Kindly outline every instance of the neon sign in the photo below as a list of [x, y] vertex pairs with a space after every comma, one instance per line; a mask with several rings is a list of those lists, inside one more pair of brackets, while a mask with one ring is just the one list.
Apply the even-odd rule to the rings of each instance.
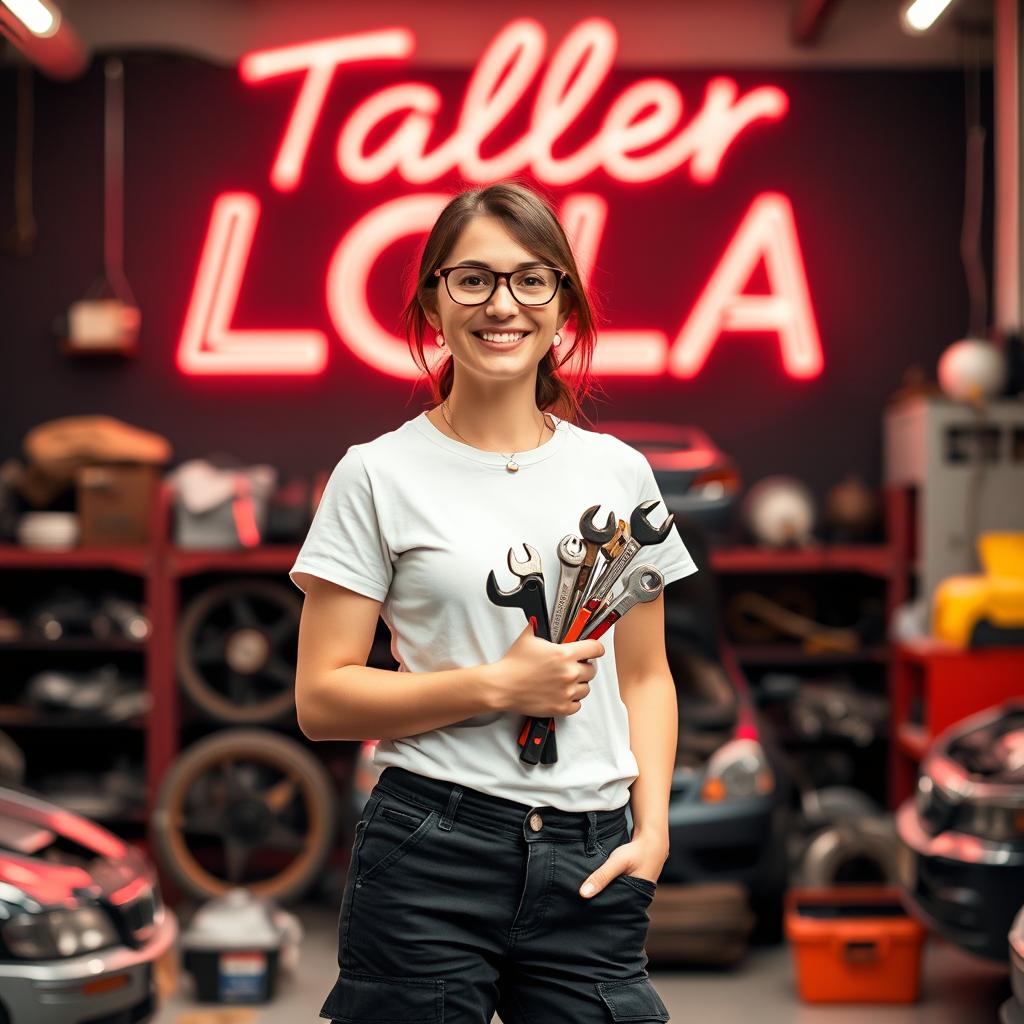
[[[574, 27], [553, 54], [539, 81], [526, 132], [497, 155], [483, 158], [480, 145], [507, 120], [541, 72], [547, 36], [538, 22], [524, 17], [508, 24], [492, 41], [469, 79], [455, 129], [445, 141], [426, 151], [443, 98], [434, 85], [408, 81], [379, 90], [352, 108], [339, 131], [334, 155], [344, 181], [365, 184], [395, 176], [410, 184], [427, 184], [455, 171], [467, 181], [484, 183], [526, 171], [548, 186], [569, 186], [600, 172], [614, 181], [632, 185], [655, 181], [683, 167], [697, 184], [713, 183], [730, 146], [752, 123], [782, 119], [789, 106], [784, 91], [762, 85], [740, 96], [736, 82], [720, 76], [708, 82], [701, 107], [683, 124], [683, 99], [674, 83], [652, 77], [630, 84], [612, 100], [593, 136], [569, 155], [556, 158], [553, 147], [589, 107], [612, 69], [617, 43], [615, 28], [605, 19], [589, 18]], [[592, 368], [596, 374], [690, 378], [698, 374], [718, 340], [726, 332], [768, 331], [777, 339], [785, 372], [798, 379], [819, 375], [823, 360], [791, 203], [778, 192], [755, 197], [673, 342], [660, 330], [601, 330]], [[215, 199], [178, 352], [179, 369], [190, 374], [318, 374], [326, 367], [328, 338], [317, 329], [239, 330], [230, 326], [261, 211], [257, 197], [232, 191]], [[353, 354], [384, 374], [411, 379], [419, 376], [405, 343], [377, 321], [368, 307], [367, 286], [380, 255], [400, 239], [427, 232], [449, 196], [442, 193], [412, 193], [372, 208], [344, 233], [329, 262], [325, 284], [327, 310], [337, 334]], [[405, 28], [391, 28], [251, 53], [240, 64], [241, 78], [254, 86], [284, 76], [301, 76], [301, 83], [270, 172], [270, 184], [282, 193], [297, 189], [331, 84], [345, 67], [372, 61], [407, 59], [415, 37]], [[586, 279], [594, 266], [609, 209], [602, 195], [578, 192], [566, 195], [559, 210]], [[763, 260], [771, 289], [768, 295], [747, 295], [742, 290]], [[368, 139], [389, 132], [370, 152]]]

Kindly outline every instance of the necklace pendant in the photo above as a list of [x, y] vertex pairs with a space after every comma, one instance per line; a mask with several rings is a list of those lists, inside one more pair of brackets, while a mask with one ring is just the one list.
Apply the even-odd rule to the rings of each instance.
[[509, 473], [514, 473], [518, 472], [519, 468], [518, 464], [513, 460], [515, 459], [510, 459], [506, 465], [506, 468]]

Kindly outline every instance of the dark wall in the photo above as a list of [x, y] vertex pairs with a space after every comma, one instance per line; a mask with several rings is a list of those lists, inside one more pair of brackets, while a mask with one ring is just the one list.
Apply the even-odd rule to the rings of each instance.
[[[371, 206], [418, 189], [393, 179], [365, 187], [343, 182], [333, 165], [333, 143], [347, 111], [373, 89], [419, 78], [440, 86], [447, 96], [438, 133], [445, 138], [456, 117], [469, 72], [422, 72], [411, 65], [350, 70], [330, 94], [299, 190], [283, 195], [269, 185], [268, 172], [296, 92], [294, 80], [248, 88], [232, 70], [173, 54], [126, 54], [126, 269], [143, 312], [142, 353], [135, 361], [84, 361], [59, 355], [50, 324], [99, 274], [102, 254], [102, 60], [72, 84], [35, 78], [34, 192], [39, 235], [29, 256], [0, 256], [4, 383], [2, 456], [18, 453], [26, 430], [50, 417], [103, 412], [168, 436], [177, 461], [217, 451], [276, 464], [285, 476], [331, 466], [350, 443], [370, 438], [421, 411], [428, 393], [363, 365], [339, 342], [322, 297], [328, 260], [346, 228]], [[611, 208], [595, 275], [611, 327], [658, 327], [674, 338], [754, 197], [765, 190], [782, 190], [792, 202], [825, 357], [825, 372], [813, 381], [793, 381], [783, 373], [777, 345], [767, 336], [725, 335], [696, 379], [604, 377], [605, 398], [589, 410], [598, 421], [638, 417], [695, 422], [738, 459], [748, 481], [773, 472], [796, 473], [821, 491], [852, 469], [879, 481], [882, 406], [910, 362], [932, 369], [941, 350], [967, 329], [967, 300], [959, 254], [963, 178], [963, 81], [959, 71], [756, 71], [716, 69], [663, 73], [680, 86], [691, 115], [712, 73], [730, 73], [743, 89], [774, 83], [787, 91], [791, 108], [781, 122], [752, 127], [727, 154], [716, 182], [697, 186], [682, 170], [639, 188], [612, 183], [601, 173], [552, 195], [592, 190], [608, 197]], [[264, 208], [234, 325], [320, 328], [330, 340], [329, 366], [319, 377], [185, 378], [175, 366], [175, 353], [213, 198], [231, 188], [259, 195]], [[0, 195], [13, 196], [15, 74], [7, 68], [0, 75]], [[381, 274], [374, 285], [374, 309], [393, 325], [403, 298], [393, 274]], [[574, 139], [582, 143], [612, 98], [637, 74], [615, 71]], [[383, 265], [398, 269], [415, 254], [412, 240], [395, 248]], [[432, 191], [458, 188], [454, 178], [421, 187]], [[990, 123], [990, 82], [986, 79], [984, 108]]]

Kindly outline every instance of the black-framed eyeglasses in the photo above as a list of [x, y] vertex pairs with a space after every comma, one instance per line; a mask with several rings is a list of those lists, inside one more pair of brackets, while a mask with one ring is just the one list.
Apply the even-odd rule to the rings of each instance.
[[435, 277], [444, 279], [447, 291], [452, 300], [460, 305], [473, 306], [488, 302], [496, 290], [499, 281], [504, 280], [517, 304], [527, 306], [544, 306], [554, 298], [563, 279], [567, 279], [566, 272], [553, 267], [539, 266], [530, 267], [507, 273], [502, 273], [476, 266], [458, 265], [434, 270]]

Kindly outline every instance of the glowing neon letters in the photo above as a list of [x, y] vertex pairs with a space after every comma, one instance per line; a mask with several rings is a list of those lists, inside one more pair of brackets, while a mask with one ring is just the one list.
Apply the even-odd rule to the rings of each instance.
[[[456, 171], [467, 181], [487, 182], [527, 170], [544, 184], [565, 186], [601, 171], [616, 182], [652, 182], [685, 165], [694, 182], [712, 182], [729, 147], [751, 123], [784, 117], [789, 101], [780, 89], [763, 85], [738, 98], [737, 84], [721, 76], [708, 82], [702, 108], [679, 130], [684, 104], [675, 84], [652, 77], [629, 85], [611, 103], [595, 135], [570, 155], [555, 158], [553, 146], [587, 108], [612, 69], [617, 42], [614, 26], [599, 17], [579, 22], [553, 54], [538, 87], [528, 130], [501, 153], [484, 159], [480, 144], [507, 118], [539, 73], [547, 39], [540, 23], [523, 17], [508, 24], [493, 40], [470, 78], [453, 135], [426, 152], [442, 96], [432, 85], [408, 82], [381, 89], [354, 107], [340, 129], [335, 150], [338, 167], [346, 181], [369, 184], [395, 174], [408, 183], [425, 184]], [[779, 342], [784, 370], [794, 378], [811, 378], [822, 372], [823, 359], [791, 205], [784, 195], [765, 192], [754, 199], [674, 341], [659, 330], [602, 330], [594, 356], [595, 374], [691, 378], [697, 375], [724, 332], [770, 332]], [[326, 366], [328, 339], [320, 330], [240, 329], [230, 327], [259, 218], [260, 204], [256, 196], [232, 191], [216, 198], [179, 347], [178, 366], [185, 374], [318, 374]], [[419, 193], [396, 198], [366, 212], [341, 238], [326, 269], [326, 307], [338, 335], [353, 354], [386, 375], [411, 379], [419, 375], [404, 342], [377, 321], [367, 302], [367, 286], [380, 255], [399, 240], [428, 231], [448, 196], [442, 193]], [[285, 75], [304, 76], [269, 176], [274, 187], [286, 192], [300, 185], [307, 152], [334, 77], [341, 67], [367, 61], [404, 59], [412, 53], [415, 39], [407, 29], [391, 28], [249, 54], [239, 66], [243, 80], [255, 84]], [[594, 266], [609, 213], [607, 200], [594, 193], [568, 193], [559, 213], [573, 242], [584, 279]], [[748, 295], [742, 291], [763, 259], [771, 293]], [[386, 121], [391, 133], [370, 152], [367, 141]]]
[[[540, 83], [527, 132], [500, 155], [485, 160], [480, 154], [481, 143], [506, 120], [539, 73], [547, 45], [545, 29], [533, 19], [521, 18], [509, 23], [489, 45], [470, 78], [455, 132], [431, 152], [425, 150], [443, 99], [438, 89], [425, 83], [404, 83], [379, 90], [353, 109], [340, 131], [337, 146], [337, 164], [345, 180], [362, 183], [379, 181], [395, 171], [409, 184], [434, 182], [455, 169], [468, 181], [489, 182], [527, 170], [547, 185], [569, 185], [600, 169], [621, 182], [653, 181], [686, 164], [694, 181], [711, 182], [729, 145], [754, 121], [780, 119], [789, 107], [785, 92], [771, 85], [754, 88], [737, 102], [738, 86], [728, 78], [714, 78], [707, 86], [703, 106], [685, 127], [670, 137], [682, 118], [683, 100], [675, 84], [651, 77], [629, 85], [612, 103], [596, 135], [569, 158], [554, 158], [551, 148], [588, 107], [612, 69], [617, 46], [616, 28], [604, 18], [588, 18], [574, 27], [554, 53]], [[252, 53], [239, 64], [242, 79], [252, 84], [303, 71], [304, 78], [271, 172], [271, 182], [282, 191], [298, 186], [306, 153], [336, 68], [361, 62], [408, 57], [414, 44], [408, 29], [395, 28]], [[374, 153], [367, 153], [366, 138], [387, 118], [402, 114], [400, 123]], [[641, 157], [634, 152], [661, 143], [661, 148]]]

